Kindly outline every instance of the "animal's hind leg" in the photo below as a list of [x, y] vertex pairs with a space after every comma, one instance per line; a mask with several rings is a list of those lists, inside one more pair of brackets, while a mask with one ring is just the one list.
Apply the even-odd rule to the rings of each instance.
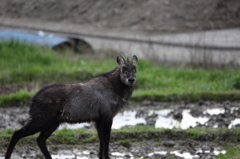
[[5, 159], [10, 159], [12, 153], [15, 146], [20, 139], [24, 137], [32, 135], [40, 131], [41, 129], [40, 127], [36, 127], [36, 126], [35, 122], [31, 121], [29, 123], [20, 129], [14, 132], [14, 133], [11, 138], [10, 142], [9, 142], [7, 150], [5, 154]]
[[44, 128], [41, 132], [38, 138], [37, 137], [37, 142], [39, 147], [46, 159], [52, 159], [52, 158], [46, 146], [46, 143], [47, 137], [48, 139], [50, 135], [56, 130], [59, 125], [59, 123], [56, 123], [49, 125], [45, 127]]

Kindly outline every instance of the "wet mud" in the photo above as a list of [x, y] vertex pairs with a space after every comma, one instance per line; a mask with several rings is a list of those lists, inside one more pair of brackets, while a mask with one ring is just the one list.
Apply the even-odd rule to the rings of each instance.
[[[158, 141], [149, 140], [147, 141], [140, 141], [136, 143], [131, 143], [128, 145], [123, 145], [115, 143], [110, 143], [110, 157], [120, 159], [125, 158], [147, 158], [151, 159], [172, 157], [176, 159], [195, 159], [200, 158], [215, 159], [215, 155], [217, 155], [220, 153], [226, 153], [221, 146], [223, 145], [210, 142], [198, 142], [190, 139], [185, 141], [181, 140], [170, 140]], [[48, 146], [49, 150], [52, 155], [53, 159], [83, 159], [88, 158], [93, 159], [97, 159], [98, 147], [98, 143], [90, 143], [92, 144], [76, 145], [52, 145]], [[30, 159], [45, 159], [38, 148], [39, 147], [16, 146], [15, 150], [12, 156], [15, 159], [23, 159], [21, 158]], [[0, 159], [4, 158], [0, 156]]]
[[[203, 127], [224, 127], [233, 128], [239, 126], [240, 103], [227, 101], [221, 103], [217, 103], [209, 101], [200, 101], [196, 103], [162, 103], [146, 101], [139, 104], [130, 104], [124, 108], [125, 109], [116, 116], [115, 125], [113, 123], [113, 129], [124, 127], [132, 127], [136, 125], [140, 125], [160, 127], [161, 123], [159, 120], [166, 120], [179, 121], [180, 124], [188, 114], [193, 119], [205, 119], [204, 122], [196, 122], [194, 126], [189, 125], [184, 128]], [[110, 150], [112, 158], [161, 158], [172, 157], [177, 159], [180, 158], [190, 158], [188, 159], [203, 158], [213, 159], [220, 153], [225, 153], [226, 147], [231, 146], [231, 143], [226, 144], [225, 142], [203, 141], [189, 139], [185, 140], [179, 140], [167, 138], [155, 138], [157, 139], [146, 140], [135, 142], [128, 141], [130, 142], [119, 143], [114, 140], [114, 141], [110, 143]], [[96, 143], [77, 145], [56, 145], [48, 144], [51, 153], [55, 159], [70, 159], [97, 158], [98, 146], [97, 141]], [[0, 130], [3, 130], [11, 128], [20, 128], [26, 123], [29, 117], [28, 112], [29, 108], [25, 105], [24, 107], [4, 108], [0, 108]], [[17, 145], [16, 149], [13, 154], [14, 158], [18, 159], [23, 158], [43, 158], [43, 157], [38, 147], [30, 147], [27, 145], [21, 146]], [[89, 129], [94, 129], [91, 124], [81, 126]], [[78, 128], [78, 126], [71, 126], [72, 129]], [[138, 121], [129, 125], [130, 121]], [[4, 150], [2, 148], [0, 154], [4, 154]], [[175, 127], [173, 123], [171, 128]], [[123, 124], [119, 124], [122, 120]], [[0, 155], [0, 159], [4, 157]], [[125, 112], [131, 112], [133, 113], [124, 113]], [[129, 114], [133, 117], [128, 117]], [[181, 124], [177, 126], [181, 127]]]

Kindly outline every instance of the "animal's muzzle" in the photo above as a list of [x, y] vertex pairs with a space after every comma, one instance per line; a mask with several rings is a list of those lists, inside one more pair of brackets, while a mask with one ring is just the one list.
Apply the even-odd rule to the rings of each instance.
[[133, 84], [135, 82], [135, 78], [129, 78], [128, 81], [129, 83]]

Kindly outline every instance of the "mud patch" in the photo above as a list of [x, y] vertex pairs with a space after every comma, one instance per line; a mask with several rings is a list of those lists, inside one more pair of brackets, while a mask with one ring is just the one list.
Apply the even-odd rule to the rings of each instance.
[[[222, 145], [209, 142], [197, 142], [193, 140], [189, 140], [185, 141], [179, 140], [174, 141], [170, 140], [166, 140], [162, 141], [140, 141], [136, 143], [131, 143], [129, 147], [125, 147], [116, 143], [110, 143], [110, 153], [112, 158], [120, 159], [125, 158], [153, 158], [151, 159], [158, 158], [162, 158], [173, 157], [176, 159], [187, 159], [202, 158], [215, 159], [214, 156], [220, 153], [226, 153], [223, 149]], [[53, 145], [49, 146], [50, 153], [52, 154], [53, 159], [84, 159], [86, 158], [97, 159], [98, 148], [98, 144], [92, 143], [93, 144], [75, 145]], [[41, 153], [37, 146], [35, 147], [17, 146], [12, 156], [15, 159], [20, 159], [24, 158], [29, 159], [42, 159], [44, 158]], [[0, 159], [4, 159], [1, 156]]]
[[[238, 127], [240, 123], [240, 103], [236, 102], [228, 102], [218, 103], [207, 101], [206, 102], [190, 103], [180, 103], [176, 104], [168, 103], [146, 102], [140, 104], [131, 104], [123, 109], [122, 111], [115, 116], [112, 127], [113, 129], [117, 129], [125, 127], [132, 127], [136, 125], [154, 126], [157, 128], [180, 128], [184, 129], [196, 127], [212, 127], [216, 128], [223, 127], [233, 128], [234, 127]], [[29, 117], [28, 113], [29, 107], [15, 107], [13, 108], [0, 108], [0, 130], [8, 129], [11, 128], [16, 129], [22, 127], [27, 121]], [[82, 124], [62, 124], [58, 129], [67, 128], [73, 129], [82, 128], [93, 128], [93, 123], [84, 123]]]
[[21, 128], [27, 122], [29, 118], [28, 112], [29, 108], [27, 107], [16, 107], [12, 108], [0, 108], [0, 130], [11, 129]]
[[[146, 104], [138, 105], [132, 105], [126, 108], [115, 116], [112, 127], [114, 129], [119, 129], [125, 127], [132, 127], [136, 125], [154, 126], [156, 128], [166, 128], [170, 129], [177, 128], [185, 129], [197, 127], [208, 127], [212, 128], [227, 127], [229, 128], [238, 127], [240, 123], [240, 104], [237, 102], [228, 102], [218, 103], [206, 101], [203, 105], [201, 102], [197, 103], [183, 104], [185, 103], [179, 104], [155, 103], [144, 105]], [[70, 129], [83, 128], [83, 127], [88, 128], [93, 127], [92, 124], [85, 123], [83, 124], [76, 124], [72, 125], [66, 124], [61, 125], [60, 128], [61, 129], [65, 127]]]
[[[143, 125], [152, 127], [153, 126], [157, 127], [166, 124], [174, 127], [172, 123], [167, 121], [175, 121], [180, 123], [184, 121], [188, 123], [194, 119], [204, 118], [208, 119], [203, 122], [195, 123], [195, 125], [190, 125], [189, 128], [194, 127], [225, 127], [232, 128], [238, 126], [237, 121], [239, 121], [239, 112], [240, 104], [237, 102], [229, 102], [217, 103], [208, 101], [195, 103], [180, 103], [176, 104], [170, 103], [158, 103], [146, 101], [140, 104], [131, 104], [125, 108], [123, 112], [118, 114], [114, 120], [113, 129], [116, 125], [117, 128], [126, 127], [132, 127], [137, 124], [139, 125]], [[224, 154], [226, 149], [231, 146], [237, 146], [234, 144], [210, 139], [198, 139], [197, 141], [192, 139], [183, 140], [179, 140], [180, 138], [171, 136], [171, 132], [166, 131], [166, 134], [160, 137], [143, 138], [139, 139], [141, 141], [133, 140], [125, 140], [124, 134], [118, 133], [117, 135], [112, 133], [112, 140], [110, 143], [110, 153], [113, 158], [164, 158], [169, 157], [189, 159], [204, 158], [214, 159], [217, 154], [222, 153]], [[98, 142], [88, 143], [80, 145], [59, 145], [51, 142], [49, 146], [50, 151], [54, 159], [72, 159], [97, 158], [98, 146]], [[28, 118], [28, 107], [18, 107], [14, 108], [1, 108], [0, 111], [0, 129], [2, 130], [12, 128], [19, 128], [27, 122]], [[17, 145], [12, 157], [16, 159], [25, 158], [29, 159], [32, 158], [43, 158], [43, 157], [38, 147], [26, 145], [23, 146]], [[89, 129], [93, 129], [93, 124], [82, 126]], [[4, 150], [0, 148], [0, 154], [4, 154]], [[192, 118], [190, 119], [186, 119], [186, 114]], [[0, 156], [0, 159], [3, 159], [3, 156]], [[139, 121], [135, 123], [134, 121]]]

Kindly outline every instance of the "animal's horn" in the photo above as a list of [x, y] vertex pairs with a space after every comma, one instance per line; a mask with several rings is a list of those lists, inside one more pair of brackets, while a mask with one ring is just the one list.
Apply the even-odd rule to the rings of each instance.
[[125, 63], [126, 61], [125, 57], [121, 54], [121, 55], [123, 59]]

